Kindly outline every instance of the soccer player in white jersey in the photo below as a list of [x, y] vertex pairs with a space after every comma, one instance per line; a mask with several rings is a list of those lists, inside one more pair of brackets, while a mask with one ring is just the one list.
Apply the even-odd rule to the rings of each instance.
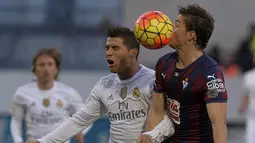
[[254, 139], [255, 131], [255, 68], [249, 71], [244, 74], [244, 88], [245, 90], [242, 102], [240, 108], [240, 112], [245, 112], [247, 108], [247, 104], [248, 106], [248, 110], [246, 128], [246, 143], [255, 143], [255, 137]]
[[[135, 143], [139, 135], [141, 134], [150, 104], [151, 93], [154, 83], [154, 71], [138, 63], [139, 45], [132, 31], [124, 27], [115, 27], [110, 29], [109, 28], [106, 46], [106, 56], [109, 68], [112, 73], [98, 81], [92, 90], [83, 108], [74, 114], [68, 121], [61, 125], [55, 130], [43, 138], [39, 139], [37, 143], [56, 143], [62, 142], [89, 126], [91, 124], [103, 114], [107, 112], [108, 114], [111, 126], [109, 143]], [[165, 117], [161, 123], [167, 127], [165, 130], [159, 130], [152, 133], [151, 135], [153, 142], [161, 139], [165, 136], [173, 135], [174, 128], [170, 128], [172, 123], [168, 117]], [[27, 142], [30, 143], [35, 143], [37, 142]]]
[[[46, 48], [41, 50], [33, 57], [33, 72], [37, 78], [36, 81], [18, 87], [14, 95], [13, 100], [11, 107], [11, 131], [14, 143], [23, 143], [22, 132], [22, 120], [25, 119], [26, 123], [26, 134], [28, 140], [36, 140], [36, 139], [46, 135], [49, 133], [71, 116], [75, 112], [80, 109], [83, 104], [82, 99], [76, 90], [68, 86], [56, 81], [60, 70], [61, 60], [61, 55], [56, 49], [52, 48]], [[74, 138], [80, 143], [84, 143], [84, 138], [83, 133], [78, 133]], [[69, 143], [69, 141], [65, 142]]]

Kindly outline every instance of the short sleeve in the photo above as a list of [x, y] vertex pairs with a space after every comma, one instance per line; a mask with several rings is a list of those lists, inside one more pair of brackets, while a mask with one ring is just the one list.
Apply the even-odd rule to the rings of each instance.
[[161, 59], [159, 59], [155, 67], [155, 76], [154, 89], [153, 87], [154, 92], [161, 93], [165, 92], [164, 91], [163, 86], [163, 79], [162, 75], [163, 65], [162, 67], [163, 63]]
[[206, 103], [221, 102], [227, 102], [228, 97], [226, 88], [225, 87], [225, 83], [223, 74], [219, 67], [215, 67], [217, 68], [214, 68], [208, 72], [207, 73], [205, 76], [205, 83], [203, 89], [204, 87], [204, 92], [205, 96], [204, 99]]

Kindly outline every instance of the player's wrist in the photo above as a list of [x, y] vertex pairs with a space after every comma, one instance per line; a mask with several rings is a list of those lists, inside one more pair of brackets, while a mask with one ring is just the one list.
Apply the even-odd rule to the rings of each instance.
[[156, 138], [157, 140], [158, 134], [159, 133], [155, 133], [152, 129], [152, 131], [150, 131], [142, 133], [142, 135], [146, 135], [150, 137], [153, 143], [154, 141], [155, 143]]
[[143, 133], [143, 135], [147, 135], [151, 137], [153, 143], [154, 142], [162, 142], [165, 138], [166, 137], [172, 136], [174, 133], [175, 132], [173, 124], [171, 120], [167, 115], [164, 115], [164, 119], [155, 127], [154, 128], [153, 130], [149, 131]]
[[44, 142], [40, 139], [36, 139], [36, 142], [38, 143], [42, 143]]
[[25, 142], [21, 139], [17, 139], [14, 143], [23, 143]]

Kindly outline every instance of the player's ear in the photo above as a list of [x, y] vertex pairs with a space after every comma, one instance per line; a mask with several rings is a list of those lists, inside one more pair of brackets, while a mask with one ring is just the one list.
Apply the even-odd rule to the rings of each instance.
[[129, 52], [129, 56], [131, 56], [136, 57], [136, 56], [138, 53], [138, 49], [134, 48], [135, 49], [131, 49]]
[[195, 31], [189, 31], [188, 34], [188, 40], [192, 40], [196, 41], [197, 39]]

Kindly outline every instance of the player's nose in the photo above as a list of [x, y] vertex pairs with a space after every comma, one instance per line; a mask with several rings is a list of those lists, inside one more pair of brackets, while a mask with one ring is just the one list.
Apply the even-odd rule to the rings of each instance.
[[106, 57], [112, 56], [112, 52], [111, 48], [110, 48], [106, 50]]

